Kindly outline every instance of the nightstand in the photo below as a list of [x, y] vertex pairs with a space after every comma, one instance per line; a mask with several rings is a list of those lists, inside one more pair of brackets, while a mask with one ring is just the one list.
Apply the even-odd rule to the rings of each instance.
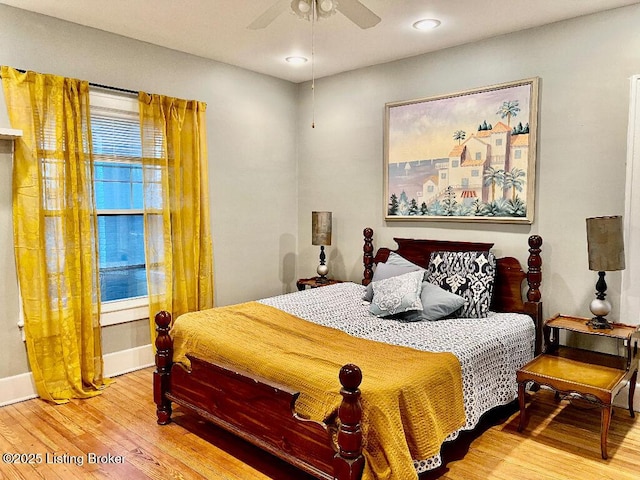
[[324, 281], [320, 281], [320, 277], [313, 277], [311, 278], [303, 279], [299, 279], [296, 283], [298, 290], [302, 291], [307, 287], [314, 288], [341, 283], [341, 280], [329, 279], [328, 278]]
[[[638, 344], [640, 340], [640, 327], [613, 323], [613, 329], [603, 330], [595, 330], [586, 324], [590, 320], [586, 318], [557, 315], [545, 322], [544, 330], [545, 344], [545, 351], [519, 370], [517, 374], [520, 420], [518, 431], [522, 431], [526, 425], [525, 389], [528, 382], [548, 387], [559, 394], [578, 397], [601, 407], [601, 454], [603, 459], [607, 459], [607, 438], [611, 415], [612, 402], [617, 393], [629, 382], [629, 413], [634, 418], [633, 401], [638, 369]], [[626, 351], [624, 356], [607, 354], [559, 345], [559, 331], [562, 329], [589, 335], [597, 335], [620, 340], [624, 343]]]

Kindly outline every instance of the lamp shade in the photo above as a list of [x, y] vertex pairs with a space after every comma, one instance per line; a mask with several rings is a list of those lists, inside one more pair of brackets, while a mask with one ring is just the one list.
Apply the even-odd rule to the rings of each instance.
[[623, 238], [624, 234], [622, 216], [606, 216], [604, 217], [595, 217], [586, 219], [589, 265], [589, 269], [595, 271], [612, 271], [623, 270], [625, 266], [624, 242]]
[[322, 245], [327, 246], [331, 245], [332, 229], [332, 212], [318, 212], [314, 211], [312, 214], [312, 245]]

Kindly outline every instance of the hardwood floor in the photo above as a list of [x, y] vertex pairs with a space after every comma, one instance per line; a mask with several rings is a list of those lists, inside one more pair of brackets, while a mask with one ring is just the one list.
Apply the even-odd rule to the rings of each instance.
[[[73, 401], [66, 405], [54, 406], [39, 400], [32, 400], [0, 408], [0, 453], [40, 454], [43, 462], [35, 465], [0, 462], [0, 479], [44, 478], [48, 480], [81, 478], [112, 479], [144, 479], [311, 480], [301, 472], [189, 414], [176, 410], [173, 424], [157, 426], [151, 390], [151, 368], [120, 376], [101, 396], [86, 401]], [[630, 418], [626, 410], [616, 408], [609, 435], [609, 461], [600, 459], [599, 434], [600, 411], [585, 404], [573, 405], [565, 401], [555, 403], [552, 392], [540, 391], [529, 406], [530, 418], [526, 432], [517, 433], [518, 414], [514, 405], [495, 410], [474, 432], [463, 434], [456, 442], [446, 445], [443, 451], [444, 466], [436, 471], [423, 474], [420, 480], [609, 479], [614, 480], [639, 479], [640, 468], [640, 420]], [[92, 455], [101, 456], [98, 464]]]

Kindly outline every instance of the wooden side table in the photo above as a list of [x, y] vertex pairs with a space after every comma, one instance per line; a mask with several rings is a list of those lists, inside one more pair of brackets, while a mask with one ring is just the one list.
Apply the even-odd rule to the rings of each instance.
[[[594, 330], [585, 323], [590, 319], [557, 315], [544, 323], [545, 352], [535, 358], [517, 372], [518, 394], [520, 413], [520, 420], [518, 431], [522, 431], [526, 424], [525, 393], [526, 384], [530, 382], [550, 388], [558, 394], [577, 396], [601, 407], [601, 454], [603, 459], [607, 459], [607, 438], [611, 416], [613, 399], [629, 380], [629, 414], [634, 418], [633, 401], [638, 370], [638, 344], [640, 340], [640, 327], [613, 323], [613, 328], [608, 330]], [[559, 333], [561, 329], [577, 332], [583, 334], [596, 335], [623, 340], [627, 354], [623, 356], [606, 354], [559, 345]]]
[[342, 283], [342, 280], [330, 279], [327, 278], [324, 282], [318, 277], [313, 277], [311, 278], [303, 279], [299, 279], [296, 283], [297, 288], [301, 291], [308, 287], [312, 288], [316, 288], [339, 283]]

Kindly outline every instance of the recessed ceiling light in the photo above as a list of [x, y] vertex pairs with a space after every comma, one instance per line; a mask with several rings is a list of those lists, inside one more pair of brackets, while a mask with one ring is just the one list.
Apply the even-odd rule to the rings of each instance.
[[300, 65], [305, 63], [309, 60], [307, 58], [300, 56], [291, 56], [285, 58], [286, 62], [287, 62], [294, 65]]
[[413, 28], [420, 30], [430, 30], [435, 28], [439, 26], [441, 23], [439, 20], [435, 19], [423, 19], [418, 21], [413, 24]]

